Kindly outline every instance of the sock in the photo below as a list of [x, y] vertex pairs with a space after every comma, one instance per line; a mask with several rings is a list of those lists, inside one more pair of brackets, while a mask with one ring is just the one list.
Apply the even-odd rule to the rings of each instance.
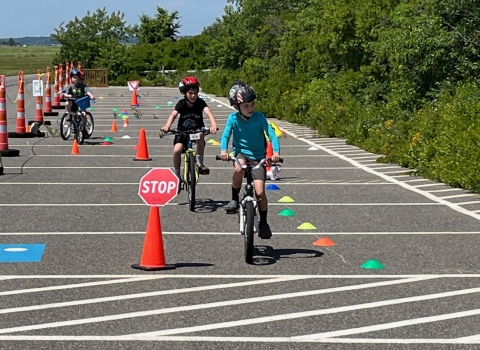
[[177, 177], [180, 177], [180, 169], [174, 169], [174, 172]]
[[197, 162], [200, 167], [203, 166], [204, 155], [197, 155]]
[[266, 211], [259, 211], [260, 218], [259, 223], [260, 224], [267, 224], [267, 214], [268, 210], [264, 210]]
[[237, 201], [238, 204], [239, 201], [239, 195], [240, 189], [237, 189], [232, 186], [232, 200], [233, 200]]

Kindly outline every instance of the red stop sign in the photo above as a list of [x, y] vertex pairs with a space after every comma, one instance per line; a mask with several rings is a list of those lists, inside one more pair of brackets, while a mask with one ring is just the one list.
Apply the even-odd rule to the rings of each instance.
[[148, 206], [161, 206], [165, 205], [173, 199], [177, 195], [177, 191], [179, 184], [179, 179], [170, 168], [153, 168], [141, 178], [138, 194]]

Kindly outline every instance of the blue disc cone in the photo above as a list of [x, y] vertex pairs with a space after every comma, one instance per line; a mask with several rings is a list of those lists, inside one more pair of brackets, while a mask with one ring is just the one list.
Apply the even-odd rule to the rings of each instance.
[[269, 190], [280, 190], [280, 189], [277, 185], [273, 184], [271, 184], [267, 186], [266, 189]]

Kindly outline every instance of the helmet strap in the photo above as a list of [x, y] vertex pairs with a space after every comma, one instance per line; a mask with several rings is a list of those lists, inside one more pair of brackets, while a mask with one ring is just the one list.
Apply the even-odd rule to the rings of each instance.
[[240, 103], [237, 103], [238, 110], [240, 115], [242, 119], [247, 120], [251, 119], [250, 118], [250, 117], [245, 116], [241, 111]]

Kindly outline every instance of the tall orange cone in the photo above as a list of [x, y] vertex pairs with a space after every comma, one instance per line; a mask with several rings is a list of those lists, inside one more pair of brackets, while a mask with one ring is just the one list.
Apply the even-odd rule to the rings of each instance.
[[111, 132], [115, 132], [119, 131], [117, 129], [116, 121], [114, 119], [112, 122]]
[[71, 153], [72, 155], [76, 155], [80, 154], [79, 149], [78, 143], [76, 138], [75, 137], [73, 144]]
[[133, 160], [138, 161], [149, 161], [153, 160], [149, 156], [146, 139], [146, 135], [144, 127], [140, 129], [139, 139], [137, 147], [136, 158]]
[[132, 264], [131, 267], [137, 269], [148, 271], [174, 269], [177, 267], [171, 264], [169, 265], [166, 264], [163, 240], [160, 217], [159, 207], [150, 206], [150, 212], [147, 227], [144, 243], [140, 264]]
[[[267, 141], [266, 154], [266, 158], [270, 158], [273, 157], [273, 150], [271, 141]], [[271, 170], [271, 166], [267, 166], [266, 169], [267, 172]]]
[[132, 93], [131, 106], [139, 106], [139, 103], [137, 97], [137, 89], [133, 89]]

